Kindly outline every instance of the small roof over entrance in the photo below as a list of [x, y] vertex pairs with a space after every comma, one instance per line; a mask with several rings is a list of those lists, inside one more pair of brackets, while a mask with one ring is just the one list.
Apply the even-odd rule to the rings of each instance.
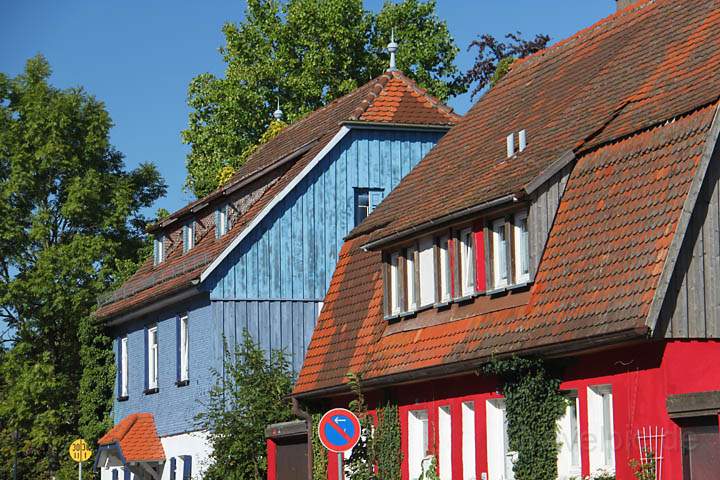
[[99, 446], [95, 464], [96, 468], [101, 467], [126, 467], [139, 478], [145, 478], [160, 479], [163, 465], [166, 459], [164, 449], [158, 435], [153, 415], [149, 413], [135, 413], [125, 417], [102, 437], [98, 441]]

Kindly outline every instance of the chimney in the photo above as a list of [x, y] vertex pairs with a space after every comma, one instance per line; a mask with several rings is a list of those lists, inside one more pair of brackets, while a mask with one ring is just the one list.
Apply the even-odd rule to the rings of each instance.
[[624, 9], [628, 7], [632, 4], [637, 0], [616, 0], [616, 10], [619, 11]]

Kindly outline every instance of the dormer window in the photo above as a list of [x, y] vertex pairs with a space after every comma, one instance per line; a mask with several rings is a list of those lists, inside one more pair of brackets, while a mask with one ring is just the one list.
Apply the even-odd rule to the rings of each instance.
[[527, 212], [523, 211], [506, 217], [496, 219], [491, 222], [490, 238], [492, 258], [490, 263], [492, 270], [492, 289], [498, 289], [513, 285], [521, 285], [530, 281], [529, 242]]
[[157, 235], [154, 240], [154, 265], [156, 266], [163, 262], [165, 258], [164, 235]]
[[382, 201], [384, 189], [380, 188], [355, 188], [355, 226], [359, 225], [378, 205]]
[[432, 236], [424, 237], [384, 254], [385, 300], [385, 316], [392, 317], [408, 314], [434, 305], [439, 308], [456, 301], [464, 301], [489, 290], [496, 294], [500, 290], [526, 284], [530, 281], [528, 218], [527, 211], [521, 211], [488, 221], [483, 220], [442, 231]]
[[194, 247], [195, 237], [195, 224], [194, 220], [189, 220], [183, 227], [183, 253], [187, 253], [189, 251]]
[[216, 230], [216, 238], [220, 238], [222, 236], [226, 234], [229, 229], [228, 214], [228, 205], [224, 204], [216, 210], [215, 220]]

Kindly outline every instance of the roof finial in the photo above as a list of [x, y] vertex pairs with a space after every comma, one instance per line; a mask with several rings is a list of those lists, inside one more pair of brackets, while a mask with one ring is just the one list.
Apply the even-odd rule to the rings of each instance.
[[275, 119], [275, 120], [279, 121], [282, 119], [283, 115], [283, 113], [281, 109], [280, 110], [280, 106], [279, 97], [277, 100], [277, 109], [273, 112], [273, 116]]
[[390, 65], [388, 71], [397, 71], [396, 62], [396, 53], [398, 49], [398, 45], [395, 41], [394, 36], [394, 27], [391, 31], [391, 40], [387, 47], [390, 54]]

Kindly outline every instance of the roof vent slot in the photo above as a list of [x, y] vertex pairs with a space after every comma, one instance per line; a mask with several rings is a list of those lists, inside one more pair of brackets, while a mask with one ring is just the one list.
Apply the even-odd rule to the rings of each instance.
[[508, 158], [512, 157], [515, 153], [514, 138], [514, 133], [512, 133], [507, 136], [506, 142], [507, 150], [507, 156]]

